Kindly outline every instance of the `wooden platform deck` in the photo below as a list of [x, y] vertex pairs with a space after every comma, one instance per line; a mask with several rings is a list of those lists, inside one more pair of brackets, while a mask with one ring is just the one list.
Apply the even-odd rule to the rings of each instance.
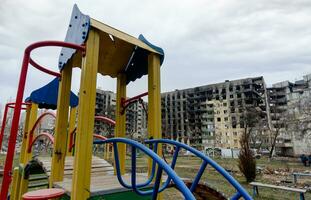
[[[94, 174], [94, 173], [98, 174], [98, 173], [103, 175], [108, 174], [112, 175], [114, 173], [114, 169], [112, 165], [105, 160], [95, 156], [93, 156], [92, 159], [92, 168], [91, 173]], [[65, 164], [64, 178], [69, 178], [71, 179], [73, 172], [74, 158], [72, 157], [66, 157]], [[39, 157], [38, 159], [42, 162], [45, 169], [49, 177], [51, 170], [51, 162], [52, 158], [50, 157]]]
[[[91, 188], [90, 186], [91, 197], [95, 196], [111, 194], [119, 192], [131, 191], [121, 186], [116, 176], [112, 174], [111, 175], [107, 174], [99, 173], [93, 173], [91, 177]], [[72, 179], [66, 178], [61, 182], [56, 182], [53, 187], [61, 188], [65, 189], [68, 196], [70, 196], [72, 187]], [[142, 183], [146, 181], [147, 179], [147, 175], [145, 174], [137, 174], [137, 183]], [[130, 174], [123, 175], [123, 179], [126, 183], [130, 184], [131, 176]]]
[[[92, 160], [91, 179], [91, 188], [90, 186], [91, 197], [95, 196], [112, 194], [118, 192], [122, 192], [131, 191], [121, 186], [117, 178], [114, 174], [114, 169], [112, 165], [105, 160], [98, 157], [93, 156]], [[72, 186], [72, 178], [74, 163], [73, 157], [66, 157], [65, 164], [64, 181], [54, 183], [54, 187], [60, 188], [64, 188], [66, 190], [66, 194], [70, 197]], [[51, 162], [52, 158], [48, 157], [39, 157], [38, 159], [41, 161], [49, 177], [51, 170]], [[147, 179], [147, 174], [137, 174], [137, 183], [144, 183]], [[127, 174], [122, 177], [126, 183], [130, 184], [131, 176], [130, 174]]]

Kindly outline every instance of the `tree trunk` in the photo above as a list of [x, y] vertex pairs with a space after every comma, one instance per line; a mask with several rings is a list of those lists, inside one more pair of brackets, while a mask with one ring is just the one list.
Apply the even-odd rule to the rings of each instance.
[[272, 158], [276, 143], [276, 141], [278, 134], [279, 131], [277, 130], [275, 133], [274, 137], [273, 138], [272, 145], [271, 143], [271, 148], [269, 154], [269, 159], [271, 159]]

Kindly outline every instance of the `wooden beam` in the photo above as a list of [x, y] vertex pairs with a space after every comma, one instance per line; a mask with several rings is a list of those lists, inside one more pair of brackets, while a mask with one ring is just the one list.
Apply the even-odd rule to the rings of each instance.
[[[151, 53], [148, 57], [148, 135], [149, 133], [148, 138], [159, 139], [163, 138], [162, 137], [161, 124], [161, 92], [160, 69], [160, 60], [159, 55]], [[151, 174], [152, 164], [152, 160], [148, 158], [148, 172], [149, 176]], [[157, 155], [162, 156], [162, 147], [159, 143]], [[162, 193], [160, 193], [157, 198], [159, 200], [163, 199], [163, 197]]]
[[50, 181], [50, 187], [52, 187], [53, 183], [57, 181], [62, 181], [64, 173], [64, 165], [67, 147], [66, 143], [67, 141], [68, 123], [68, 119], [70, 100], [70, 94], [72, 71], [72, 65], [64, 67], [61, 73], [61, 79], [59, 85], [57, 105], [56, 123], [55, 128], [55, 137], [53, 149], [52, 162], [52, 169], [49, 181]]
[[96, 20], [91, 18], [91, 26], [97, 29], [102, 32], [106, 33], [111, 36], [116, 37], [124, 41], [133, 45], [134, 47], [137, 46], [142, 48], [153, 53], [159, 54], [160, 53], [150, 47], [146, 44], [140, 40], [128, 34], [114, 28], [110, 26], [100, 22]]
[[[126, 99], [126, 75], [124, 74], [118, 74], [117, 79], [117, 87], [116, 112], [115, 114], [116, 118], [115, 133], [115, 137], [121, 137], [125, 138], [126, 128], [126, 115], [125, 113], [121, 114], [122, 109], [122, 105], [121, 103], [122, 99]], [[126, 149], [126, 145], [124, 144], [118, 144], [118, 149], [120, 165], [121, 175], [125, 174], [125, 169]]]
[[73, 181], [72, 188], [71, 199], [74, 200], [88, 199], [90, 195], [90, 175], [91, 171], [92, 149], [93, 139], [94, 119], [95, 109], [96, 87], [96, 83], [98, 67], [99, 45], [99, 33], [93, 30], [90, 30], [86, 44], [87, 51], [85, 57], [83, 57], [82, 62], [81, 78], [79, 96], [78, 118], [75, 145], [74, 168]]
[[[30, 159], [31, 161], [32, 156], [32, 152], [28, 153], [29, 144], [30, 144], [29, 140], [30, 140], [29, 134], [31, 131], [36, 122], [37, 118], [38, 108], [38, 104], [32, 103], [31, 106], [29, 119], [27, 128], [28, 128], [27, 132], [26, 145], [25, 151], [22, 153], [25, 154], [21, 157], [23, 157], [23, 161], [20, 163], [23, 163], [25, 165], [27, 164]], [[34, 132], [34, 136], [33, 139], [35, 137], [35, 133]]]
[[[160, 59], [158, 55], [154, 54], [150, 54], [148, 57], [148, 135], [149, 133], [148, 138], [159, 139], [162, 137], [161, 128], [161, 96], [160, 75]], [[148, 171], [150, 175], [151, 172], [151, 160], [149, 160], [149, 166]], [[162, 151], [160, 145], [158, 149], [158, 154], [161, 155]]]

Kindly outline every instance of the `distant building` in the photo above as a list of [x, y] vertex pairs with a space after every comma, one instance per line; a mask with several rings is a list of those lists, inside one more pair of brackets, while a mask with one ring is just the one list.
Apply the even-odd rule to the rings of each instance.
[[[96, 94], [95, 115], [99, 116], [105, 116], [114, 120], [115, 120], [116, 97], [115, 93], [111, 91], [106, 91], [98, 89], [97, 88], [96, 93]], [[103, 122], [99, 121], [95, 121], [94, 124], [94, 131], [101, 134], [105, 135], [109, 134], [113, 134], [113, 132], [114, 128], [107, 124]]]
[[[144, 106], [139, 102], [134, 102], [127, 107], [126, 112], [126, 132], [128, 136], [136, 139], [142, 137], [142, 135], [146, 134], [147, 126], [147, 112], [143, 109], [147, 109], [147, 103], [143, 102]], [[100, 115], [108, 117], [115, 120], [116, 100], [116, 93], [110, 91], [106, 91], [98, 89], [96, 91], [96, 96], [95, 115]], [[95, 132], [105, 135], [109, 133], [113, 135], [114, 127], [110, 126], [103, 122], [95, 121], [94, 128]]]
[[147, 133], [147, 103], [145, 102], [141, 102], [136, 101], [127, 108], [126, 116], [127, 124], [127, 133], [134, 139], [136, 139], [145, 138]]
[[303, 77], [303, 79], [293, 83], [288, 81], [284, 81], [279, 83], [273, 84], [272, 88], [268, 88], [271, 115], [272, 127], [272, 131], [276, 131], [279, 129], [279, 134], [277, 138], [276, 146], [276, 150], [277, 154], [285, 156], [296, 156], [302, 154], [311, 154], [311, 107], [311, 83], [310, 85], [311, 78], [311, 74]]
[[244, 124], [242, 117], [248, 107], [255, 107], [261, 110], [266, 116], [266, 120], [269, 119], [266, 89], [265, 83], [263, 77], [256, 77], [230, 81], [192, 88], [163, 93], [161, 94], [162, 114], [162, 133], [164, 137], [180, 141], [201, 150], [212, 147], [229, 148], [240, 148], [239, 139], [243, 132]]

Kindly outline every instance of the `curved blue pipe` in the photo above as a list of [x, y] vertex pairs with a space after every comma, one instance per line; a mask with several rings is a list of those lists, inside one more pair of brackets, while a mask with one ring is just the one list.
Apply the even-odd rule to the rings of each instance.
[[[192, 186], [196, 186], [196, 185], [199, 181], [203, 172], [204, 171], [206, 166], [204, 167], [202, 166], [206, 163], [205, 162], [211, 166], [223, 176], [237, 191], [237, 193], [232, 197], [231, 198], [236, 200], [237, 196], [243, 197], [246, 200], [252, 200], [252, 198], [248, 193], [231, 175], [223, 168], [214, 161], [204, 154], [196, 149], [182, 143], [173, 140], [163, 139], [155, 139], [153, 140], [148, 140], [144, 142], [147, 144], [155, 144], [156, 147], [159, 143], [161, 143], [170, 144], [175, 146], [178, 148], [182, 148], [192, 153], [196, 156], [200, 158], [204, 161], [198, 173], [198, 174], [193, 182]], [[193, 191], [194, 187], [191, 187], [191, 191]], [[173, 160], [175, 163], [176, 161]]]
[[[140, 191], [137, 187], [136, 182], [136, 174], [133, 174], [133, 172], [137, 171], [132, 169], [132, 185], [125, 184], [122, 177], [120, 170], [119, 159], [117, 149], [117, 143], [123, 143], [132, 146], [132, 151], [138, 149], [140, 150], [153, 159], [153, 160], [158, 166], [156, 178], [152, 195], [152, 199], [156, 199], [158, 194], [162, 171], [163, 169], [171, 180], [173, 180], [178, 189], [182, 193], [186, 200], [196, 200], [192, 193], [182, 180], [178, 176], [172, 168], [162, 159], [153, 151], [142, 144], [132, 140], [123, 138], [112, 138], [104, 141], [98, 140], [93, 143], [98, 144], [113, 143], [114, 147], [115, 155], [114, 153], [116, 165], [117, 177], [121, 185], [124, 187], [133, 189], [135, 192], [141, 195], [147, 195], [151, 194]], [[132, 166], [135, 167], [136, 165], [136, 159], [132, 159]], [[136, 154], [132, 152], [132, 154]]]

